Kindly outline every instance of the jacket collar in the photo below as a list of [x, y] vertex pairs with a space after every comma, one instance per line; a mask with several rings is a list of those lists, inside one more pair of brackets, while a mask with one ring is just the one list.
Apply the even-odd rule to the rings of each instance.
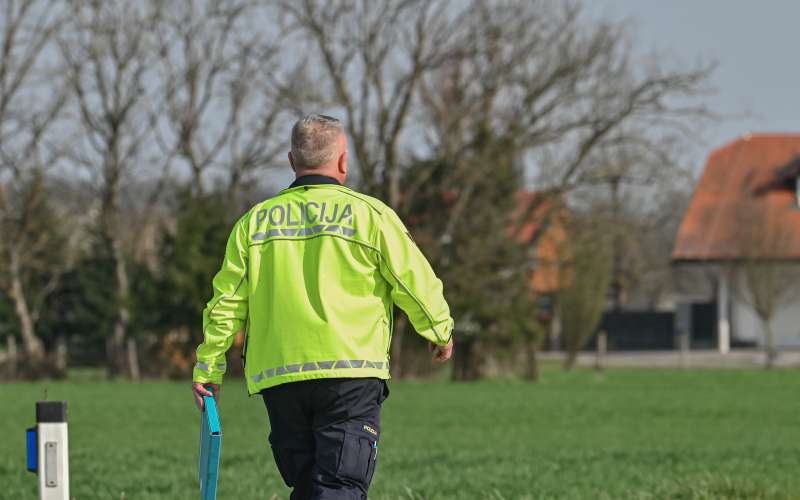
[[315, 174], [309, 174], [297, 178], [289, 187], [289, 189], [294, 188], [300, 186], [311, 185], [326, 184], [330, 184], [341, 185], [337, 180], [331, 177], [323, 175]]

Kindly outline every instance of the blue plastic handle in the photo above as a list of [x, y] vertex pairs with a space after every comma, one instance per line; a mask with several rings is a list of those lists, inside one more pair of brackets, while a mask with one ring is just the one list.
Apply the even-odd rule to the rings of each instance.
[[26, 429], [27, 470], [30, 472], [38, 473], [38, 436], [36, 427]]
[[199, 473], [201, 496], [201, 500], [215, 500], [217, 490], [222, 434], [216, 403], [214, 397], [204, 396], [204, 403], [205, 408], [201, 416]]

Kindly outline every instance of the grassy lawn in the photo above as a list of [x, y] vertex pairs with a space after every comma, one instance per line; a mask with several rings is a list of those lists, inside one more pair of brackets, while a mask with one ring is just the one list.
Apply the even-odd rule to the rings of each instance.
[[[587, 370], [570, 373], [547, 370], [539, 386], [515, 381], [489, 381], [471, 384], [392, 382], [391, 395], [385, 406], [379, 463], [370, 498], [442, 499], [447, 498], [637, 498], [800, 498], [800, 371], [702, 371], [618, 370], [607, 372], [602, 382]], [[197, 497], [196, 463], [198, 419], [186, 382], [111, 383], [83, 378], [66, 383], [0, 385], [0, 418], [5, 432], [0, 442], [0, 499], [35, 499], [35, 478], [24, 470], [24, 428], [34, 422], [34, 401], [42, 398], [46, 386], [48, 399], [66, 399], [69, 403], [72, 496], [78, 499], [180, 499]], [[268, 423], [260, 397], [248, 398], [242, 382], [230, 381], [223, 387], [221, 412], [224, 435], [219, 499], [287, 498], [288, 494], [274, 467], [267, 441]]]

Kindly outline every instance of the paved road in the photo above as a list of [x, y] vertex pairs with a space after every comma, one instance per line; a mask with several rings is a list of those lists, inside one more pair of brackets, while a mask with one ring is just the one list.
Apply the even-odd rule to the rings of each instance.
[[[698, 368], [737, 368], [760, 367], [765, 365], [765, 355], [763, 351], [752, 349], [736, 349], [724, 355], [714, 350], [694, 350], [683, 356], [679, 351], [636, 351], [610, 352], [605, 355], [605, 366], [612, 367], [673, 368], [677, 367]], [[776, 361], [775, 365], [781, 367], [800, 367], [800, 350], [782, 351]], [[578, 366], [591, 367], [595, 366], [597, 357], [595, 353], [587, 353], [579, 354], [577, 362]], [[556, 352], [545, 352], [541, 354], [541, 359], [563, 359], [563, 354]]]

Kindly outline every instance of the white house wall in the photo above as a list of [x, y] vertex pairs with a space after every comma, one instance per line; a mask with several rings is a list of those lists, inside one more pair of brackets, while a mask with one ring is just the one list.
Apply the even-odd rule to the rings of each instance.
[[[731, 317], [733, 338], [738, 341], [755, 342], [759, 346], [765, 346], [765, 334], [760, 320], [748, 302], [743, 299], [741, 289], [736, 293], [732, 294], [730, 312]], [[795, 300], [780, 308], [771, 322], [772, 328], [775, 335], [776, 344], [777, 348], [800, 348], [800, 295]]]
[[795, 302], [780, 311], [774, 321], [773, 326], [777, 335], [777, 342], [779, 347], [792, 347], [796, 348], [800, 347], [800, 302]]

